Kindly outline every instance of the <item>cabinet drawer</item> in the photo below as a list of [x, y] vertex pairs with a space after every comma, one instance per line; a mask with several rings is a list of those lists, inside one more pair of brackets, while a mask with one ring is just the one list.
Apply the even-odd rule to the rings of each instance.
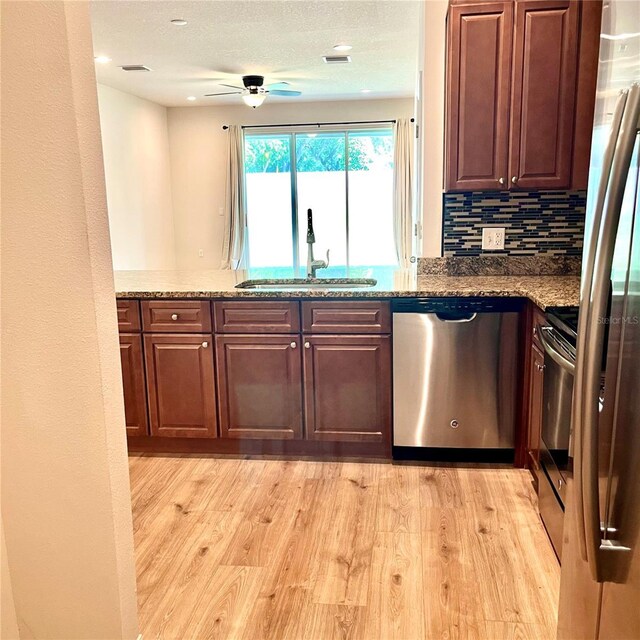
[[389, 333], [391, 329], [391, 320], [389, 303], [378, 301], [361, 301], [357, 302], [337, 301], [325, 301], [319, 302], [311, 301], [302, 303], [303, 328], [304, 332], [341, 334], [346, 333], [356, 333], [360, 334], [375, 333]]
[[142, 314], [144, 331], [163, 332], [211, 332], [211, 324], [210, 303], [205, 301], [154, 301], [142, 301]]
[[533, 344], [537, 346], [541, 350], [543, 350], [543, 347], [539, 333], [538, 325], [544, 326], [549, 323], [546, 320], [545, 314], [537, 307], [533, 305], [532, 314], [532, 325], [531, 336]]
[[214, 302], [215, 331], [219, 333], [299, 333], [300, 327], [299, 306], [297, 302], [245, 301]]
[[117, 311], [118, 327], [120, 332], [135, 332], [140, 331], [141, 327], [140, 313], [140, 309], [138, 300], [126, 299], [117, 299]]

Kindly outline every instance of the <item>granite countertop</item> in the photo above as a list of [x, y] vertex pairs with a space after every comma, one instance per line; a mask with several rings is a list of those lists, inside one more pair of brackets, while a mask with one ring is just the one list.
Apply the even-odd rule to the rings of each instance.
[[[351, 270], [348, 276], [374, 278], [379, 282], [373, 287], [346, 289], [322, 289], [280, 290], [276, 289], [264, 290], [238, 289], [234, 286], [246, 279], [276, 277], [281, 278], [294, 277], [281, 271], [256, 270], [250, 271], [207, 270], [189, 271], [115, 271], [116, 296], [122, 298], [169, 299], [176, 298], [383, 298], [423, 296], [428, 297], [521, 297], [528, 298], [542, 309], [553, 306], [578, 306], [580, 277], [575, 276], [497, 275], [452, 276], [448, 275], [417, 275], [415, 271], [387, 268], [359, 268]], [[326, 277], [343, 277], [347, 274], [335, 272], [326, 272]]]

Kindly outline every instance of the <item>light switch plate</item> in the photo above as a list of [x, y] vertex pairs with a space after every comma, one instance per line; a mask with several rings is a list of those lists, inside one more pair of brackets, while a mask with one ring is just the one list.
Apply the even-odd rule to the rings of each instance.
[[488, 228], [486, 227], [482, 229], [482, 250], [504, 250], [505, 234], [505, 228]]

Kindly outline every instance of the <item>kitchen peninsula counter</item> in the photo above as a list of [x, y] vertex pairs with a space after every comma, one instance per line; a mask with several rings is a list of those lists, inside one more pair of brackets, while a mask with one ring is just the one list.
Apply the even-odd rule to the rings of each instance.
[[[345, 299], [415, 297], [520, 297], [529, 299], [543, 310], [552, 306], [573, 306], [579, 303], [579, 276], [493, 275], [454, 276], [444, 275], [418, 275], [413, 271], [394, 269], [360, 269], [351, 276], [374, 278], [378, 281], [375, 286], [349, 289], [326, 288], [316, 289], [239, 289], [235, 286], [244, 280], [256, 278], [285, 277], [279, 272], [271, 275], [263, 269], [258, 272], [221, 270], [161, 271], [115, 271], [116, 297], [121, 298], [168, 299], [202, 298], [221, 299], [237, 298], [288, 299], [312, 298]], [[333, 273], [329, 277], [338, 277]]]

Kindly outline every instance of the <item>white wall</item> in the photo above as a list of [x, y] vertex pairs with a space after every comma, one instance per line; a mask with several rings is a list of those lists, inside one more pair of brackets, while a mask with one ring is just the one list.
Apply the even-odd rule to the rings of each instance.
[[167, 108], [103, 85], [98, 85], [98, 94], [103, 144], [108, 208], [114, 267], [118, 269], [148, 269], [153, 270], [174, 269], [176, 265], [167, 120]]
[[19, 640], [19, 633], [12, 586], [7, 554], [4, 530], [4, 525], [0, 518], [0, 534], [1, 538], [0, 557], [0, 635], [1, 640]]
[[2, 87], [2, 287], [1, 381], [2, 423], [1, 509], [6, 543], [3, 584], [10, 578], [20, 638], [136, 639], [137, 626], [131, 509], [116, 315], [89, 13], [87, 2], [33, 2], [3, 2], [1, 31]]
[[445, 62], [446, 40], [446, 18], [449, 0], [430, 0], [423, 3], [423, 27], [421, 31], [424, 39], [422, 46], [423, 59], [421, 64], [422, 76], [422, 169], [420, 206], [422, 213], [422, 255], [426, 257], [439, 257], [442, 251], [442, 223], [445, 113]]
[[[121, 269], [219, 268], [225, 219], [220, 212], [223, 207], [226, 164], [226, 137], [221, 124], [259, 124], [335, 120], [384, 119], [413, 115], [414, 105], [411, 99], [302, 103], [266, 103], [254, 111], [242, 105], [211, 107], [197, 106], [166, 108], [101, 85], [99, 90], [110, 223], [115, 267]], [[445, 105], [445, 69], [447, 0], [430, 0], [423, 3], [421, 55], [421, 101], [418, 105], [421, 138], [419, 145], [422, 161], [416, 219], [422, 222], [422, 239], [417, 242], [416, 250], [424, 256], [441, 256]]]
[[[181, 107], [168, 109], [168, 118], [177, 267], [183, 269], [220, 268], [225, 218], [219, 213], [224, 209], [227, 134], [222, 128], [222, 124], [264, 124], [389, 119], [413, 116], [413, 98], [388, 100], [366, 100], [337, 102], [267, 103], [255, 110], [242, 105], [210, 107]], [[204, 254], [201, 259], [198, 254], [202, 248]]]

